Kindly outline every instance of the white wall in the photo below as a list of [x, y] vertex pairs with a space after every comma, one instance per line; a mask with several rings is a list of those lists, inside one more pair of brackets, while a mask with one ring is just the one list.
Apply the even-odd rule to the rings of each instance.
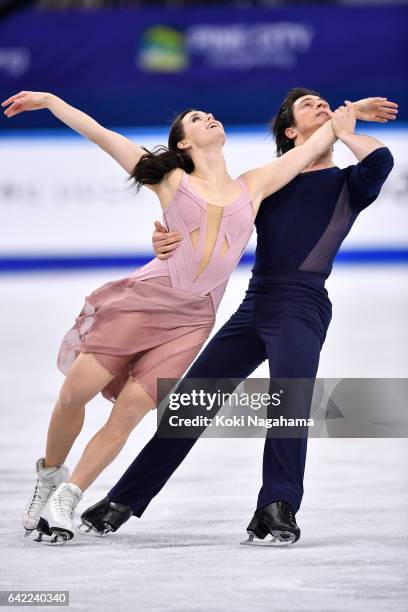
[[[0, 255], [49, 254], [100, 254], [151, 253], [150, 242], [154, 219], [161, 219], [161, 211], [155, 196], [144, 188], [137, 196], [126, 184], [127, 174], [107, 155], [96, 146], [75, 135], [47, 135], [36, 136], [1, 136], [0, 141]], [[371, 248], [408, 247], [408, 129], [386, 126], [370, 131], [390, 147], [395, 158], [395, 167], [379, 198], [369, 211], [362, 214], [346, 243], [346, 247], [367, 247]], [[247, 169], [268, 162], [274, 155], [274, 141], [261, 131], [231, 131], [225, 150], [230, 172], [234, 176]], [[140, 144], [150, 147], [166, 141], [166, 131], [138, 131], [128, 132], [121, 130]], [[335, 145], [335, 161], [340, 167], [355, 162], [353, 155], [342, 145]], [[254, 249], [255, 233], [248, 249]]]

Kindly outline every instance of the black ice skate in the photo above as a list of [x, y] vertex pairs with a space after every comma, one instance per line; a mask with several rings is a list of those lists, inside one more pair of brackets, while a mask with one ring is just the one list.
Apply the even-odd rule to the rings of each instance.
[[[257, 510], [247, 528], [248, 535], [248, 539], [241, 543], [247, 545], [273, 546], [282, 545], [288, 545], [297, 541], [300, 537], [300, 530], [296, 523], [295, 514], [290, 504], [285, 501], [277, 501]], [[269, 533], [273, 537], [269, 540], [264, 540]]]
[[108, 497], [106, 497], [94, 505], [85, 510], [81, 516], [81, 522], [79, 529], [81, 532], [90, 533], [101, 536], [105, 536], [109, 533], [114, 532], [132, 516], [133, 512], [129, 506], [115, 502], [110, 501]]

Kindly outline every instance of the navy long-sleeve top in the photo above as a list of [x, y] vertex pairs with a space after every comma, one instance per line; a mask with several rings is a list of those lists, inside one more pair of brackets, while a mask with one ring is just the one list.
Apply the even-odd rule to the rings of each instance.
[[375, 150], [358, 163], [342, 169], [335, 167], [301, 173], [284, 187], [264, 200], [261, 205], [255, 223], [258, 236], [255, 263], [253, 270], [259, 272], [268, 272], [276, 269], [301, 270], [320, 273], [328, 277], [331, 271], [334, 258], [360, 212], [374, 201], [380, 193], [381, 188], [393, 166], [393, 158], [389, 149], [384, 146]]

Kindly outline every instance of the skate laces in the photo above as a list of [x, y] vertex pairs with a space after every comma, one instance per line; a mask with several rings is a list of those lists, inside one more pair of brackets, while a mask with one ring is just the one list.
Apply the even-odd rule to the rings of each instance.
[[62, 515], [63, 516], [72, 519], [74, 512], [76, 506], [79, 501], [78, 495], [73, 492], [68, 486], [63, 486], [59, 492], [54, 496], [54, 502], [57, 508]]
[[295, 515], [290, 505], [285, 501], [278, 501], [277, 504], [279, 510], [283, 518], [288, 521], [296, 523], [295, 519]]
[[49, 487], [42, 482], [40, 478], [37, 478], [37, 480], [32, 498], [27, 507], [27, 511], [29, 512], [37, 506], [42, 505], [46, 502], [49, 496], [53, 493], [56, 488], [56, 486]]

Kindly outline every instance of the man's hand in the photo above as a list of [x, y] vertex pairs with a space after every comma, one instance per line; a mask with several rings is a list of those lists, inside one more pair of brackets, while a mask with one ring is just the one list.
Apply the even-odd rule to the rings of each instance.
[[333, 112], [332, 116], [332, 120], [333, 128], [335, 135], [340, 140], [344, 134], [354, 133], [356, 122], [356, 112], [352, 103], [347, 101], [346, 106], [341, 106]]
[[360, 162], [371, 153], [376, 150], [385, 146], [382, 142], [370, 136], [355, 134], [354, 132], [356, 121], [356, 111], [354, 105], [350, 102], [346, 102], [346, 106], [342, 106], [333, 113], [332, 118], [332, 126], [336, 137], [340, 140], [352, 151]]
[[177, 232], [168, 232], [166, 228], [159, 221], [155, 221], [155, 230], [152, 236], [152, 243], [155, 254], [159, 259], [164, 260], [172, 256], [172, 251], [178, 248], [182, 236]]
[[[377, 97], [368, 97], [370, 98], [362, 99], [352, 104], [356, 111], [356, 116], [358, 120], [385, 123], [390, 120], [394, 120], [397, 118], [398, 110], [398, 104], [387, 100], [387, 98]], [[345, 104], [350, 103], [346, 99]]]

